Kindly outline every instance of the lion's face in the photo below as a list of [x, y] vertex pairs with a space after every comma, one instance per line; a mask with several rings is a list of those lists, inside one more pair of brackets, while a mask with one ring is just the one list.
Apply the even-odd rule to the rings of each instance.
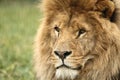
[[95, 30], [99, 27], [101, 26], [97, 24], [97, 20], [95, 23], [94, 19], [92, 22], [92, 18], [88, 17], [89, 14], [79, 14], [79, 17], [76, 13], [76, 15], [72, 15], [71, 18], [69, 18], [65, 15], [64, 14], [60, 14], [55, 17], [55, 20], [52, 25], [53, 26], [51, 34], [52, 38], [54, 39], [52, 47], [53, 47], [52, 51], [52, 55], [50, 57], [50, 62], [55, 66], [56, 70], [56, 76], [59, 78], [70, 78], [74, 79], [80, 72], [81, 70], [90, 64], [93, 64], [90, 62], [93, 62], [96, 57], [97, 54], [91, 52], [93, 51], [96, 44], [96, 39], [95, 39], [97, 35], [98, 31]]

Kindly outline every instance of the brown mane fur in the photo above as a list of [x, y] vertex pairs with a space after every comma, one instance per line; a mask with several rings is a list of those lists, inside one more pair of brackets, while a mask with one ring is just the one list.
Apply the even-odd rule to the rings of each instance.
[[[70, 20], [72, 15], [74, 15], [78, 16], [82, 14], [84, 15], [80, 17], [88, 16], [86, 17], [85, 21], [87, 20], [90, 24], [95, 26], [97, 26], [92, 28], [94, 32], [95, 33], [90, 35], [94, 35], [95, 40], [95, 42], [96, 40], [94, 49], [90, 52], [89, 53], [93, 55], [98, 56], [89, 64], [83, 69], [77, 77], [78, 78], [72, 79], [75, 80], [120, 80], [119, 76], [120, 62], [120, 30], [119, 30], [117, 25], [119, 22], [115, 20], [113, 21], [117, 23], [116, 24], [110, 21], [110, 19], [114, 11], [115, 7], [111, 0], [106, 0], [43, 0], [43, 6], [44, 18], [42, 23], [38, 31], [35, 41], [35, 55], [34, 53], [35, 68], [36, 76], [38, 80], [60, 80], [62, 79], [57, 79], [55, 75], [56, 69], [54, 65], [50, 63], [49, 64], [49, 59], [52, 54], [54, 44], [55, 40], [53, 36], [54, 35], [51, 29], [52, 29], [53, 24], [57, 22], [56, 17], [56, 16], [62, 21], [64, 21], [64, 17], [68, 17], [66, 18], [68, 21]], [[73, 80], [71, 79], [63, 79], [66, 80]], [[68, 25], [70, 23], [69, 21]]]

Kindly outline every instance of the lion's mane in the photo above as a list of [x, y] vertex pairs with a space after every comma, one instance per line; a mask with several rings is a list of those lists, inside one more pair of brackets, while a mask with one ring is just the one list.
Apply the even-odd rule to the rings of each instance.
[[[119, 16], [117, 11], [116, 11], [113, 16], [114, 9], [114, 5], [108, 0], [43, 0], [43, 6], [44, 18], [40, 27], [38, 31], [37, 35], [35, 39], [35, 46], [34, 63], [35, 68], [36, 76], [38, 80], [57, 80], [55, 76], [55, 71], [56, 71], [55, 67], [51, 64], [48, 63], [49, 58], [52, 52], [52, 47], [50, 47], [54, 45], [54, 40], [51, 36], [50, 26], [49, 26], [54, 19], [53, 20], [54, 15], [56, 15], [64, 11], [69, 15], [72, 13], [83, 10], [88, 11], [92, 11], [93, 15], [92, 15], [95, 19], [102, 27], [102, 29], [97, 29], [96, 27], [96, 32], [98, 31], [99, 36], [97, 36], [98, 41], [93, 52], [98, 53], [99, 55], [99, 59], [92, 65], [90, 65], [90, 71], [89, 68], [84, 71], [83, 69], [83, 71], [79, 77], [80, 78], [74, 79], [77, 80], [120, 80], [120, 31], [118, 28], [119, 23], [116, 17]], [[93, 13], [96, 12], [94, 13], [98, 12], [101, 13], [101, 17], [103, 17], [103, 19], [98, 19], [100, 18], [95, 15], [98, 15]], [[110, 19], [114, 19], [112, 20], [110, 22]], [[103, 35], [102, 32], [105, 32]]]

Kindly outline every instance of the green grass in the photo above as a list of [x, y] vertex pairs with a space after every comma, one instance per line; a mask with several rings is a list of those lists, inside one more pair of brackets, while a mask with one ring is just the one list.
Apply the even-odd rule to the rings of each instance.
[[32, 68], [32, 63], [33, 47], [33, 43], [35, 34], [37, 30], [39, 24], [39, 20], [41, 16], [40, 17], [40, 13], [36, 6], [31, 3], [32, 4], [24, 3], [18, 3], [14, 2], [16, 3], [0, 3], [0, 80], [34, 80], [34, 76]]

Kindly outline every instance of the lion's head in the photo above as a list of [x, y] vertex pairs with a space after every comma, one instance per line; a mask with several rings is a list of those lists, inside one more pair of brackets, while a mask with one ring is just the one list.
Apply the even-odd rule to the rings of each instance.
[[[35, 60], [36, 62], [35, 67], [37, 74], [37, 76], [38, 80], [110, 80], [118, 74], [118, 71], [120, 67], [119, 59], [120, 57], [120, 45], [119, 40], [120, 42], [120, 35], [119, 37], [120, 32], [116, 25], [110, 21], [110, 18], [114, 9], [113, 7], [109, 6], [112, 2], [108, 0], [101, 0], [104, 2], [100, 2], [96, 0], [74, 0], [76, 1], [69, 0], [63, 1], [65, 0], [58, 0], [60, 1], [54, 0], [46, 0], [45, 3], [46, 8], [45, 9], [45, 18], [42, 25], [38, 31], [38, 34], [36, 39], [35, 48]], [[107, 11], [109, 12], [105, 12], [102, 10], [103, 6], [107, 7]], [[105, 2], [105, 5], [100, 4]]]

